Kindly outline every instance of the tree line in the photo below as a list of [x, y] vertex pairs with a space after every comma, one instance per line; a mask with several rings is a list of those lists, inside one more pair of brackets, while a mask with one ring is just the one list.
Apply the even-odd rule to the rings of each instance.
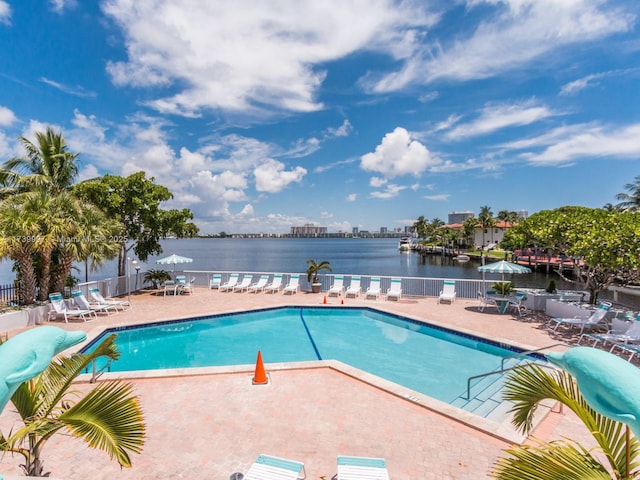
[[556, 209], [540, 211], [524, 219], [519, 218], [516, 212], [501, 211], [494, 217], [490, 207], [482, 206], [478, 217], [467, 218], [459, 230], [448, 227], [438, 217], [429, 222], [422, 216], [412, 225], [419, 238], [440, 242], [445, 246], [457, 241], [471, 246], [475, 228], [482, 227], [484, 245], [484, 231], [495, 226], [500, 221], [508, 222], [510, 226], [499, 246], [506, 250], [531, 249], [580, 259], [575, 268], [576, 281], [591, 293], [591, 303], [597, 303], [598, 294], [613, 284], [640, 284], [640, 176], [636, 176], [633, 181], [624, 185], [626, 192], [616, 194], [617, 204], [608, 204], [599, 209], [576, 206], [564, 206]]
[[35, 132], [35, 143], [24, 137], [19, 138], [25, 154], [5, 160], [0, 170], [0, 258], [13, 260], [17, 278], [19, 302], [24, 305], [47, 300], [50, 291], [63, 291], [75, 262], [85, 262], [93, 271], [110, 259], [118, 258], [118, 275], [125, 275], [127, 258], [132, 252], [142, 261], [162, 251], [160, 240], [170, 235], [179, 237], [192, 236], [198, 233], [198, 227], [192, 222], [193, 214], [189, 209], [162, 209], [160, 204], [174, 197], [166, 187], [154, 183], [154, 178], [147, 178], [145, 172], [138, 172], [126, 177], [107, 175], [76, 183], [79, 171], [78, 153], [71, 153], [61, 133], [48, 128], [43, 132]]

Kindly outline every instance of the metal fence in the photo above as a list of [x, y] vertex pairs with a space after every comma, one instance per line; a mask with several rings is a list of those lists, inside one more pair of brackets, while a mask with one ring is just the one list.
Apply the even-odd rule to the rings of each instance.
[[0, 285], [0, 304], [4, 305], [8, 305], [17, 304], [19, 300], [18, 296], [18, 292], [15, 284], [7, 284], [3, 285]]
[[[372, 278], [380, 278], [380, 288], [382, 293], [386, 293], [390, 287], [392, 278], [401, 278], [403, 296], [414, 297], [438, 297], [442, 288], [445, 280], [452, 280], [443, 278], [403, 277], [381, 276], [346, 274], [337, 274], [344, 277], [344, 287], [350, 286], [351, 277], [360, 277], [362, 292], [366, 292]], [[240, 274], [240, 279], [247, 275], [252, 277], [255, 283], [261, 275], [269, 275], [269, 283], [272, 279], [275, 272], [243, 272], [221, 271], [200, 271], [186, 270], [181, 272], [176, 271], [175, 275], [185, 275], [189, 280], [194, 278], [194, 285], [198, 287], [208, 287], [213, 274], [221, 275], [223, 283], [227, 281], [231, 274]], [[483, 288], [483, 281], [478, 279], [456, 279], [456, 294], [458, 298], [477, 298], [478, 294]], [[311, 286], [307, 279], [306, 273], [283, 273], [282, 285], [286, 287], [292, 275], [300, 275], [299, 284], [302, 291], [311, 291]], [[318, 276], [322, 291], [326, 292], [333, 284], [336, 274], [319, 274]]]

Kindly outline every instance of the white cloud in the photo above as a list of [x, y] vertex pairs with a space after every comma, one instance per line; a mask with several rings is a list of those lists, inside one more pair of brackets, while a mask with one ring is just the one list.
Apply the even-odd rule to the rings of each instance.
[[485, 107], [474, 121], [463, 124], [459, 124], [445, 135], [446, 139], [454, 140], [481, 135], [485, 135], [506, 127], [528, 125], [557, 114], [545, 106], [539, 106], [532, 100], [516, 104], [509, 104], [489, 105]]
[[388, 178], [410, 174], [418, 176], [427, 168], [439, 164], [440, 160], [433, 157], [425, 146], [416, 140], [412, 140], [408, 131], [401, 127], [397, 127], [391, 132], [386, 134], [374, 151], [361, 156], [361, 168], [364, 170], [378, 172]]
[[377, 177], [372, 177], [370, 180], [369, 185], [375, 188], [378, 188], [388, 183], [388, 180], [383, 178]]
[[66, 8], [75, 8], [77, 5], [77, 0], [49, 0], [49, 4], [54, 11], [58, 13], [62, 13]]
[[332, 137], [344, 137], [349, 135], [353, 129], [352, 125], [347, 118], [345, 119], [340, 127], [336, 128], [327, 128], [327, 136]]
[[425, 46], [421, 54], [413, 56], [406, 62], [401, 70], [373, 81], [369, 78], [369, 87], [374, 91], [381, 92], [398, 90], [411, 83], [429, 83], [437, 79], [449, 78], [459, 80], [489, 78], [530, 63], [544, 56], [548, 57], [561, 48], [567, 45], [590, 42], [617, 33], [626, 32], [632, 28], [637, 16], [631, 4], [613, 6], [600, 0], [480, 0], [467, 3], [470, 8], [477, 6], [487, 13], [493, 8], [493, 16], [475, 26], [472, 32], [454, 39], [448, 44], [433, 43]]
[[362, 49], [375, 50], [397, 58], [405, 58], [415, 51], [418, 40], [412, 29], [433, 24], [436, 18], [423, 12], [417, 3], [404, 2], [400, 5], [386, 0], [336, 0], [293, 2], [286, 0], [231, 2], [203, 2], [199, 0], [160, 0], [150, 3], [121, 0], [105, 0], [102, 4], [104, 12], [122, 29], [128, 53], [127, 61], [109, 61], [108, 70], [115, 84], [144, 87], [169, 85], [179, 89], [174, 95], [153, 100], [148, 104], [160, 111], [197, 117], [202, 109], [221, 109], [233, 112], [259, 112], [265, 109], [306, 112], [323, 108], [316, 98], [318, 89], [325, 77], [324, 63], [342, 58]]
[[385, 199], [396, 197], [401, 191], [406, 189], [408, 187], [394, 184], [388, 184], [383, 191], [374, 191], [369, 195], [374, 198]]
[[96, 92], [86, 90], [83, 86], [69, 86], [41, 76], [40, 81], [61, 91], [68, 94], [84, 98], [93, 98], [97, 96]]
[[16, 120], [14, 112], [6, 107], [0, 106], [0, 126], [5, 127], [11, 126]]
[[254, 169], [253, 173], [255, 178], [256, 186], [256, 190], [265, 192], [274, 193], [281, 191], [291, 183], [296, 182], [300, 182], [307, 172], [304, 168], [298, 166], [289, 171], [284, 171], [285, 165], [282, 163], [273, 159], [269, 159]]
[[0, 24], [10, 25], [11, 23], [11, 8], [9, 4], [5, 1], [4, 0], [0, 0]]
[[440, 194], [436, 195], [432, 195], [424, 196], [425, 199], [435, 201], [446, 201], [450, 198], [451, 194]]
[[[520, 156], [535, 165], [566, 165], [583, 159], [604, 158], [614, 158], [634, 160], [640, 158], [640, 122], [624, 127], [604, 127], [597, 125], [586, 126], [581, 130], [574, 128], [530, 140], [528, 147], [539, 146], [547, 146], [540, 152], [525, 152]], [[553, 142], [548, 141], [553, 138]]]
[[354, 202], [357, 200], [357, 196], [359, 196], [355, 193], [352, 193], [348, 195], [347, 196], [346, 198], [347, 202]]
[[559, 94], [562, 96], [572, 95], [584, 89], [598, 85], [600, 80], [609, 77], [623, 75], [628, 73], [637, 72], [639, 68], [635, 68], [631, 69], [622, 69], [596, 73], [597, 74], [591, 74], [568, 83], [562, 86]]

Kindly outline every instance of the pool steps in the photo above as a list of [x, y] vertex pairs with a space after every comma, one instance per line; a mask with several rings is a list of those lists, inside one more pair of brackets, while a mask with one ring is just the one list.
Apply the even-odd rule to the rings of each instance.
[[[465, 392], [451, 403], [452, 405], [479, 416], [500, 423], [509, 419], [510, 415], [509, 411], [513, 404], [502, 399], [502, 390], [506, 376], [509, 372], [505, 372], [496, 375], [484, 377], [471, 385], [471, 397], [467, 400]], [[505, 368], [516, 366], [522, 364], [527, 363], [527, 360], [517, 359], [510, 359], [505, 362]]]

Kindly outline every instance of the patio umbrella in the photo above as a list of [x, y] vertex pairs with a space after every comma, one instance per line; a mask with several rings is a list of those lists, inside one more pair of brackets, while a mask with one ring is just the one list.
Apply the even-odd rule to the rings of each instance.
[[518, 274], [531, 273], [531, 270], [527, 267], [517, 264], [505, 261], [500, 261], [498, 262], [492, 263], [478, 267], [478, 271], [483, 272], [483, 282], [484, 280], [484, 275], [486, 272], [491, 273], [500, 273], [502, 276], [502, 281], [504, 282], [504, 273], [514, 274]]
[[189, 263], [193, 262], [193, 259], [173, 254], [169, 256], [158, 260], [157, 259], [156, 263], [166, 265], [173, 264], [173, 270], [175, 271], [175, 264]]

